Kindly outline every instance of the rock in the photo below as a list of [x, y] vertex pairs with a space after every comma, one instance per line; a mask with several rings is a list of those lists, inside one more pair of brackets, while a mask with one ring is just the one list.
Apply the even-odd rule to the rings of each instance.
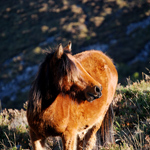
[[132, 33], [132, 32], [138, 28], [143, 28], [143, 29], [147, 27], [149, 24], [150, 26], [150, 16], [145, 19], [139, 22], [133, 23], [131, 23], [131, 24], [127, 26], [126, 35], [128, 35]]

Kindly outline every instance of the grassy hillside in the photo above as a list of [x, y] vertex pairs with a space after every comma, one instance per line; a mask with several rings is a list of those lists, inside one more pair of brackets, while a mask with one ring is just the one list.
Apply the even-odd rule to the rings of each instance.
[[94, 48], [100, 50], [102, 50], [114, 60], [119, 74], [119, 83], [126, 84], [126, 78], [130, 76], [132, 80], [136, 81], [137, 79], [141, 79], [143, 72], [147, 73], [146, 68], [150, 68], [150, 21], [150, 0], [126, 0], [128, 1], [120, 0], [103, 0], [99, 1], [95, 0], [80, 0], [76, 1], [66, 0], [28, 0], [24, 1], [20, 0], [16, 1], [8, 0], [6, 1], [0, 1], [0, 77], [0, 98], [4, 108], [21, 108], [23, 102], [25, 102], [28, 98], [28, 91], [37, 71], [38, 66], [45, 56], [43, 53], [43, 49], [48, 48], [55, 48], [60, 42], [64, 45], [71, 40], [73, 44], [72, 50], [74, 54], [84, 50]]
[[123, 144], [123, 142], [128, 143], [130, 148], [137, 149], [135, 150], [142, 149], [148, 149], [150, 146], [150, 119], [150, 82], [146, 81], [134, 82], [133, 84], [130, 79], [129, 82], [127, 86], [125, 87], [119, 86], [118, 88], [116, 98], [115, 96], [114, 101], [115, 123], [116, 136], [117, 138], [119, 143]]
[[[83, 47], [97, 43], [109, 45], [107, 53], [114, 59], [120, 69], [120, 82], [123, 77], [132, 76], [134, 72], [140, 72], [144, 70], [146, 66], [150, 66], [147, 61], [142, 63], [138, 61], [129, 69], [126, 65], [122, 68], [121, 64], [125, 64], [135, 58], [137, 54], [141, 52], [144, 47], [150, 40], [150, 29], [149, 20], [145, 21], [150, 15], [150, 4], [148, 0], [125, 1], [123, 0], [101, 0], [103, 1], [91, 0], [88, 1], [84, 0], [75, 1], [65, 0], [46, 0], [34, 1], [36, 0], [24, 1], [21, 0], [17, 1], [13, 1], [9, 0], [0, 2], [0, 50], [1, 54], [0, 57], [1, 79], [9, 79], [14, 77], [17, 73], [22, 71], [25, 66], [40, 62], [42, 58], [42, 54], [41, 48], [49, 47], [53, 47], [60, 43], [67, 43], [70, 39], [73, 43], [73, 53], [79, 53]], [[3, 63], [14, 56], [19, 56], [10, 63]], [[136, 25], [136, 23], [140, 23], [144, 26]], [[11, 73], [6, 72], [11, 68]]]
[[[125, 86], [118, 85], [115, 97], [114, 98], [113, 104], [115, 116], [114, 127], [115, 134], [116, 144], [108, 147], [101, 147], [102, 150], [108, 150], [106, 149], [117, 150], [140, 150], [149, 150], [150, 144], [150, 83], [147, 79], [146, 81], [143, 80], [139, 82], [131, 82], [131, 80], [128, 80], [128, 85], [124, 87]], [[22, 149], [26, 149], [31, 148], [28, 132], [28, 125], [25, 118], [26, 112], [25, 110], [18, 110], [6, 109], [1, 112], [0, 117], [0, 148], [4, 150], [8, 149], [15, 150], [18, 148]], [[46, 146], [50, 149], [61, 149], [61, 144], [59, 138], [48, 138]], [[24, 109], [26, 109], [27, 103], [24, 104]]]

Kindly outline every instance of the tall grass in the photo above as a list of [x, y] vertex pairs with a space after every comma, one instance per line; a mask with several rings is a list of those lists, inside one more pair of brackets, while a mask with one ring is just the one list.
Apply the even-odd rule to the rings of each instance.
[[0, 149], [3, 150], [21, 150], [23, 146], [23, 148], [30, 148], [29, 136], [28, 131], [28, 127], [26, 117], [26, 111], [22, 110], [17, 110], [7, 109], [9, 110], [4, 109], [0, 114]]
[[[113, 105], [115, 114], [114, 129], [115, 133], [116, 144], [105, 147], [97, 147], [98, 149], [105, 150], [150, 150], [150, 83], [148, 79], [140, 81], [134, 82], [128, 79], [128, 85], [124, 87], [120, 85], [118, 85], [116, 94], [114, 98]], [[0, 149], [5, 150], [9, 149], [10, 150], [14, 150], [26, 148], [27, 149], [31, 149], [31, 146], [28, 131], [28, 125], [26, 119], [26, 111], [24, 110], [14, 110], [10, 109], [8, 110], [4, 109], [0, 114]], [[57, 138], [48, 138], [46, 143], [46, 147], [51, 150], [54, 149], [62, 149], [61, 140]], [[27, 108], [27, 103], [23, 105], [25, 109]]]
[[114, 127], [116, 132], [116, 136], [117, 142], [121, 145], [125, 142], [130, 148], [135, 150], [150, 149], [150, 136], [149, 138], [150, 132], [150, 84], [149, 80], [145, 80], [139, 81], [132, 83], [131, 80], [128, 80], [128, 84], [126, 87], [120, 86], [118, 86], [117, 91], [116, 98], [115, 96], [116, 101], [114, 105], [115, 115], [115, 123], [114, 121], [115, 126]]

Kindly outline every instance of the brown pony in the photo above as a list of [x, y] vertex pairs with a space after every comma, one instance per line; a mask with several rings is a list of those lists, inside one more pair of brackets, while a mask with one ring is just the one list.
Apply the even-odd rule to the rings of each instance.
[[96, 133], [99, 133], [101, 145], [111, 142], [111, 144], [114, 140], [112, 130], [112, 109], [110, 104], [112, 102], [116, 87], [118, 78], [117, 72], [110, 58], [101, 52], [93, 50], [91, 51], [86, 51], [73, 56], [71, 54], [71, 43], [69, 43], [67, 47], [63, 48], [61, 43], [56, 51], [48, 54], [47, 55], [44, 61], [40, 66], [39, 71], [33, 84], [31, 88], [27, 112], [27, 117], [30, 128], [30, 136], [34, 150], [43, 150], [44, 148], [45, 139], [49, 136], [61, 136], [64, 150], [73, 150], [77, 149], [92, 150], [94, 147], [96, 140]]

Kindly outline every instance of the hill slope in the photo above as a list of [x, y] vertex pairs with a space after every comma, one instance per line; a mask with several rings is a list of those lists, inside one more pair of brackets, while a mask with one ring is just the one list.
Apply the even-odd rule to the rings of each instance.
[[119, 82], [124, 83], [126, 82], [126, 77], [131, 76], [132, 79], [136, 79], [141, 78], [142, 74], [141, 72], [147, 72], [146, 67], [149, 68], [150, 64], [149, 62], [150, 58], [150, 0], [136, 0], [131, 1], [117, 0], [104, 0], [100, 1], [94, 0], [81, 0], [77, 1], [65, 0], [38, 0], [40, 1], [33, 0], [21, 1], [23, 0], [16, 1], [8, 0], [6, 1], [0, 1], [0, 77], [0, 98], [4, 107], [12, 108], [19, 108], [20, 107], [19, 103], [27, 101], [30, 85], [37, 71], [38, 66], [44, 56], [42, 50], [49, 47], [53, 48], [61, 42], [65, 45], [70, 39], [73, 44], [73, 54], [77, 53], [84, 50], [93, 48], [104, 51], [113, 59], [116, 64], [119, 74]]

